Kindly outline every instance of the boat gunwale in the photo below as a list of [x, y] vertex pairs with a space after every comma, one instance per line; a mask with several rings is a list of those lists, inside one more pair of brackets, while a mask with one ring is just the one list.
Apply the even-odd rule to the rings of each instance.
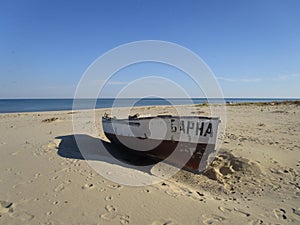
[[136, 121], [148, 119], [159, 118], [169, 118], [182, 119], [191, 118], [204, 119], [215, 120], [219, 120], [220, 123], [221, 121], [219, 117], [215, 117], [199, 116], [179, 116], [163, 115], [159, 115], [157, 116], [142, 117], [132, 118], [121, 118], [121, 119], [110, 117], [102, 117], [102, 121], [110, 122], [111, 121], [116, 121], [120, 122], [125, 121]]

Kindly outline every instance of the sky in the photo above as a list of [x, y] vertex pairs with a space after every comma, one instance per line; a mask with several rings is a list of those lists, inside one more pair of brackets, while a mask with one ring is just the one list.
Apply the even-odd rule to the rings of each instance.
[[[96, 59], [110, 50], [126, 43], [145, 40], [158, 40], [176, 43], [194, 52], [206, 63], [216, 77], [225, 97], [276, 98], [300, 98], [300, 0], [244, 0], [226, 0], [164, 1], [130, 0], [67, 1], [51, 0], [1, 0], [0, 5], [0, 98], [72, 98], [83, 74]], [[189, 91], [191, 97], [202, 97], [203, 93], [193, 84], [189, 77], [173, 68], [156, 64], [147, 64], [143, 65], [134, 65], [114, 75], [102, 91], [102, 97], [113, 97], [131, 82], [144, 76], [161, 76], [173, 81]], [[164, 88], [169, 97], [177, 97], [176, 93]], [[143, 93], [143, 88], [135, 87], [136, 92]]]

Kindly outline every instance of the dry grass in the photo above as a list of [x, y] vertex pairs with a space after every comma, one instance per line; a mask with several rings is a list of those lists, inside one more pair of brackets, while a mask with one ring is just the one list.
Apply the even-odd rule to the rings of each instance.
[[245, 106], [249, 105], [260, 106], [266, 106], [283, 105], [293, 105], [300, 106], [300, 101], [298, 100], [283, 100], [285, 101], [280, 101], [264, 102], [249, 102], [233, 103], [227, 103], [227, 105], [238, 106]]
[[[285, 105], [291, 105], [300, 106], [300, 100], [284, 100], [282, 101], [261, 102], [240, 102], [236, 103], [232, 102], [226, 102], [226, 105], [229, 106], [268, 106]], [[195, 106], [209, 106], [209, 105], [206, 101], [205, 103], [199, 104], [195, 104]]]

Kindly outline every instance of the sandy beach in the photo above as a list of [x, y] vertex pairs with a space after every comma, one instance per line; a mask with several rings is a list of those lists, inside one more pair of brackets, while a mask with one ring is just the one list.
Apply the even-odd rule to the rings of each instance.
[[[101, 117], [108, 109], [95, 110], [99, 120], [96, 124], [97, 133], [74, 133], [72, 122], [73, 113], [82, 118], [82, 127], [88, 126], [92, 121], [84, 120], [85, 111], [75, 111], [0, 114], [0, 224], [147, 224], [151, 225], [200, 224], [300, 224], [300, 106], [295, 104], [243, 104], [227, 106], [227, 117], [226, 134], [219, 152], [212, 164], [204, 174], [195, 174], [185, 171], [181, 171], [164, 181], [148, 186], [134, 187], [115, 183], [98, 174], [81, 155], [75, 141], [74, 135], [81, 135], [88, 145], [102, 140], [107, 141], [101, 126]], [[138, 107], [131, 112], [155, 115], [172, 113], [172, 107]], [[191, 114], [207, 114], [208, 106], [198, 105], [196, 112], [194, 107], [184, 107]], [[124, 168], [130, 173], [131, 168]], [[148, 171], [148, 176], [155, 176]]]

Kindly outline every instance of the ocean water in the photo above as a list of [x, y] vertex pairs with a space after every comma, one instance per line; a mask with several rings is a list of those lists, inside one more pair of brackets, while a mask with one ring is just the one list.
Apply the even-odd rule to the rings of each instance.
[[[106, 98], [104, 99], [83, 99], [77, 100], [74, 109], [73, 106], [73, 99], [0, 99], [0, 113], [7, 113], [30, 112], [53, 111], [86, 109], [118, 107], [139, 106], [171, 105], [177, 105], [200, 104], [208, 101], [206, 98], [199, 98], [185, 99], [179, 98], [165, 99], [155, 98], [133, 99], [135, 98], [121, 99]], [[300, 99], [287, 99], [265, 98], [226, 98], [225, 101], [228, 102], [238, 103], [239, 102], [268, 102], [275, 101], [296, 100]], [[216, 99], [210, 99], [209, 103], [210, 102], [218, 103], [222, 100]]]

